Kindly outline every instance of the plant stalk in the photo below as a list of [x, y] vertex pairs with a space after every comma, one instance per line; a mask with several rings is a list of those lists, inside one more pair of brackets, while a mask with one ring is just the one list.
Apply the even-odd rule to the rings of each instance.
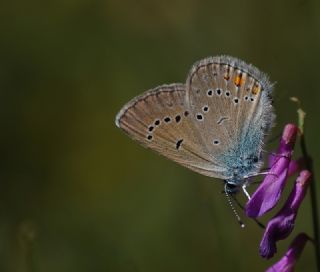
[[310, 190], [311, 208], [312, 210], [313, 228], [314, 243], [315, 251], [316, 262], [317, 268], [317, 272], [320, 272], [320, 245], [319, 228], [318, 207], [317, 200], [316, 187], [315, 174], [314, 176], [313, 163], [312, 159], [308, 154], [307, 149], [303, 132], [301, 134], [300, 143], [303, 156], [304, 156], [307, 170], [308, 170], [312, 173], [310, 183]]
[[319, 225], [319, 217], [317, 199], [316, 182], [315, 177], [315, 173], [313, 167], [313, 159], [309, 156], [305, 140], [304, 127], [305, 118], [306, 114], [302, 109], [300, 100], [296, 97], [289, 98], [294, 102], [298, 104], [298, 111], [297, 109], [298, 117], [298, 126], [300, 130], [300, 143], [301, 149], [305, 162], [306, 168], [311, 172], [310, 183], [310, 194], [312, 214], [313, 228], [313, 235], [314, 239], [313, 239], [315, 251], [316, 263], [317, 272], [320, 272], [320, 248]]

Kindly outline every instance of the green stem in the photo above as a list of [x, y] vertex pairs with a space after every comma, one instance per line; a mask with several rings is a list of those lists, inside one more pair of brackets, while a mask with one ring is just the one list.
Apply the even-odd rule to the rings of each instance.
[[313, 163], [312, 158], [308, 155], [307, 148], [305, 142], [304, 134], [303, 133], [301, 134], [300, 143], [302, 152], [305, 159], [306, 164], [306, 168], [312, 173], [310, 183], [310, 195], [312, 211], [313, 224], [314, 242], [317, 268], [317, 272], [320, 272], [320, 246], [319, 227], [318, 208], [317, 201], [316, 188], [316, 184], [315, 177], [313, 169]]
[[302, 154], [305, 159], [306, 167], [311, 173], [310, 182], [310, 193], [311, 205], [312, 215], [313, 235], [314, 239], [313, 240], [315, 249], [317, 268], [317, 272], [320, 272], [320, 246], [319, 227], [319, 223], [317, 198], [317, 194], [315, 174], [313, 170], [313, 163], [312, 159], [309, 155], [304, 135], [304, 122], [306, 114], [302, 109], [300, 100], [296, 97], [291, 97], [290, 100], [298, 104], [298, 124], [300, 131], [301, 135], [300, 139], [300, 143]]
[[295, 97], [291, 97], [292, 101], [297, 103], [299, 107], [297, 113], [298, 111], [298, 124], [300, 131], [301, 135], [300, 140], [300, 144], [302, 153], [305, 160], [306, 168], [312, 173], [310, 183], [310, 194], [311, 204], [313, 223], [313, 227], [315, 252], [316, 262], [317, 268], [317, 272], [320, 272], [320, 247], [319, 226], [318, 209], [316, 189], [315, 173], [313, 169], [313, 160], [309, 155], [307, 149], [306, 142], [305, 144], [304, 125], [305, 117], [306, 113], [302, 110], [301, 105], [299, 99]]

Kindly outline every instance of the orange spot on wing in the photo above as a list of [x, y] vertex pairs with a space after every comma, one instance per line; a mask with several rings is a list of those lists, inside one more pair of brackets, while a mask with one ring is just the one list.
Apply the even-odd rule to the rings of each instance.
[[244, 77], [243, 79], [242, 74], [238, 74], [240, 75], [237, 75], [234, 81], [234, 82], [237, 87], [241, 87], [242, 84], [243, 86], [244, 81]]
[[224, 78], [225, 80], [229, 80], [230, 78], [229, 74], [230, 72], [230, 68], [231, 67], [227, 66], [224, 68], [226, 69], [224, 74]]
[[259, 84], [255, 84], [252, 90], [252, 94], [256, 95], [257, 94], [260, 92], [261, 88]]

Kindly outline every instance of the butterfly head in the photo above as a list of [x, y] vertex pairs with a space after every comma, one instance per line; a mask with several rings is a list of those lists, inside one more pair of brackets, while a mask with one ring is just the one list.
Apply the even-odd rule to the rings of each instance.
[[225, 190], [227, 194], [234, 194], [238, 193], [241, 187], [241, 185], [239, 185], [244, 183], [242, 182], [237, 184], [229, 181], [227, 180], [223, 181], [225, 182]]

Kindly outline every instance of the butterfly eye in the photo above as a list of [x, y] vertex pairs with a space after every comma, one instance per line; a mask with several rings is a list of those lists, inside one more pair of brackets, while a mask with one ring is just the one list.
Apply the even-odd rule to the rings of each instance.
[[228, 91], [227, 90], [225, 94], [228, 98], [230, 96], [230, 92]]
[[222, 94], [222, 90], [221, 89], [217, 89], [216, 91], [217, 95], [221, 95]]
[[207, 92], [208, 97], [209, 96], [212, 96], [213, 94], [213, 90], [211, 89], [210, 88]]
[[181, 117], [182, 116], [178, 115], [175, 117], [176, 122], [179, 123], [181, 119]]
[[185, 110], [184, 115], [186, 118], [189, 114], [189, 112], [187, 111], [186, 112]]
[[220, 143], [220, 141], [218, 140], [214, 140], [213, 143], [215, 145], [219, 145]]
[[171, 121], [171, 118], [169, 117], [165, 117], [164, 120], [167, 124], [168, 123]]
[[154, 128], [155, 127], [151, 126], [148, 128], [149, 132], [152, 132]]
[[156, 120], [154, 124], [157, 126], [160, 125], [160, 120]]
[[151, 141], [153, 137], [152, 135], [148, 135], [147, 138], [150, 142]]
[[234, 102], [236, 105], [239, 101], [239, 99], [238, 98], [234, 98]]

